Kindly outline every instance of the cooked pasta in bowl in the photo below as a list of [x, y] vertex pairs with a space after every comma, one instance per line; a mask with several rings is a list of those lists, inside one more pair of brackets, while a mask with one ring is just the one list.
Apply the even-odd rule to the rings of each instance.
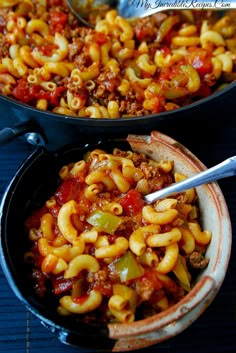
[[6, 191], [1, 206], [1, 251], [2, 266], [13, 291], [23, 302], [45, 325], [56, 333], [62, 342], [91, 348], [97, 341], [104, 350], [123, 351], [139, 349], [162, 341], [179, 333], [196, 320], [212, 301], [222, 285], [229, 261], [231, 246], [231, 225], [227, 207], [222, 193], [217, 183], [206, 185], [157, 201], [152, 205], [145, 204], [143, 196], [187, 177], [204, 169], [204, 165], [186, 148], [166, 135], [155, 131], [148, 135], [129, 135], [126, 140], [112, 140], [84, 146], [67, 148], [54, 154], [39, 150], [33, 153], [20, 169]]
[[[117, 10], [111, 9], [91, 19], [94, 23], [95, 29], [87, 27], [80, 23], [69, 10], [64, 0], [37, 1], [25, 0], [23, 1], [2, 1], [0, 5], [0, 40], [1, 44], [0, 59], [0, 94], [22, 104], [40, 111], [42, 115], [50, 113], [48, 117], [58, 115], [83, 122], [95, 117], [98, 125], [100, 119], [111, 120], [123, 120], [138, 117], [161, 116], [168, 117], [170, 113], [203, 100], [233, 84], [236, 76], [235, 66], [236, 62], [236, 25], [234, 13], [227, 11], [219, 18], [216, 11], [168, 11], [137, 20], [128, 20], [119, 16]], [[8, 99], [9, 109], [12, 101]]]

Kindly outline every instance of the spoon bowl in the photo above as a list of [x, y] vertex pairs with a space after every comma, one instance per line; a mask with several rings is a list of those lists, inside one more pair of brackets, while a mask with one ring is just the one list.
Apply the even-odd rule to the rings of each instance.
[[179, 192], [185, 191], [188, 189], [192, 188], [214, 181], [224, 178], [236, 175], [236, 156], [229, 158], [213, 167], [197, 174], [182, 181], [145, 196], [144, 197], [144, 201], [149, 204], [150, 204], [161, 198], [175, 194]]
[[[177, 8], [173, 6], [165, 5], [161, 6], [157, 3], [152, 4], [150, 1], [129, 0], [81, 0], [65, 0], [70, 10], [81, 22], [90, 27], [94, 28], [94, 25], [89, 22], [89, 17], [91, 14], [96, 16], [99, 13], [105, 12], [109, 9], [113, 8], [117, 9], [120, 16], [127, 19], [132, 18], [143, 18], [154, 14], [158, 12], [161, 12], [169, 10], [176, 10]], [[186, 7], [180, 6], [177, 10], [186, 10]], [[218, 13], [220, 14], [223, 12], [218, 9]]]
[[81, 0], [82, 1], [74, 0], [65, 0], [71, 12], [83, 23], [88, 26], [93, 28], [95, 26], [90, 23], [88, 19], [91, 14], [95, 15], [102, 12], [112, 8], [116, 8], [120, 16], [127, 19], [132, 18], [143, 18], [151, 15], [157, 12], [174, 9], [169, 7], [168, 8], [164, 6], [160, 7], [154, 4], [153, 6], [147, 2], [142, 2], [135, 0]]

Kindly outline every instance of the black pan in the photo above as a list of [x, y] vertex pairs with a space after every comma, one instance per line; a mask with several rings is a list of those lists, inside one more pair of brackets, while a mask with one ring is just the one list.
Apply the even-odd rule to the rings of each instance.
[[214, 121], [219, 114], [225, 114], [231, 107], [235, 105], [236, 87], [235, 81], [222, 90], [214, 93], [208, 97], [186, 106], [172, 111], [141, 117], [110, 119], [76, 118], [58, 114], [51, 112], [39, 110], [10, 98], [0, 95], [1, 118], [0, 119], [0, 145], [8, 142], [20, 135], [24, 135], [29, 143], [36, 145], [46, 145], [48, 150], [54, 150], [67, 144], [76, 143], [79, 141], [86, 141], [90, 137], [125, 136], [129, 133], [148, 133], [154, 129], [168, 128], [173, 122], [177, 123], [182, 120], [189, 120], [191, 126], [200, 124]]

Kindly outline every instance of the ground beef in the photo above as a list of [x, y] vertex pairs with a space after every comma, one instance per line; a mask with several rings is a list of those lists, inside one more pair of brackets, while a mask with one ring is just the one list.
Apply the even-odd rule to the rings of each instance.
[[89, 67], [92, 63], [90, 56], [86, 53], [84, 53], [86, 52], [82, 53], [77, 56], [75, 56], [74, 61], [79, 69], [82, 71], [87, 69], [87, 67]]
[[83, 45], [83, 43], [81, 39], [79, 38], [73, 38], [72, 42], [73, 43], [69, 44], [69, 60], [72, 61], [73, 61], [74, 57], [80, 53], [82, 49]]
[[157, 27], [155, 27], [155, 23], [151, 17], [147, 17], [142, 19], [141, 19], [135, 24], [134, 29], [134, 34], [137, 39], [141, 41], [151, 42], [151, 41], [155, 40], [157, 33]]
[[147, 156], [143, 153], [138, 154], [134, 152], [132, 157], [132, 161], [133, 161], [135, 167], [139, 167], [140, 166], [142, 162], [146, 162], [147, 160]]
[[103, 282], [107, 280], [108, 276], [107, 271], [103, 270], [99, 270], [98, 272], [94, 274], [94, 277], [95, 281]]
[[0, 59], [1, 59], [8, 56], [9, 47], [7, 43], [6, 42], [4, 35], [3, 36], [0, 32]]
[[208, 258], [204, 258], [206, 257], [198, 251], [195, 251], [189, 256], [188, 261], [189, 267], [193, 269], [205, 269], [209, 262], [209, 260]]
[[139, 222], [134, 218], [136, 217], [124, 216], [121, 224], [117, 229], [116, 233], [120, 235], [120, 236], [131, 235], [133, 231], [134, 231], [139, 228]]
[[[128, 100], [125, 99], [120, 101], [120, 111], [121, 115], [128, 116], [144, 116], [149, 114], [150, 112], [143, 108], [141, 103], [138, 102], [132, 103], [132, 99], [129, 98]], [[136, 100], [136, 98], [133, 99]]]
[[146, 281], [148, 282], [139, 282], [137, 286], [136, 287], [137, 292], [140, 297], [142, 301], [148, 301], [151, 297], [154, 292], [155, 289], [153, 287], [150, 282]]
[[141, 163], [140, 168], [144, 174], [146, 179], [149, 179], [160, 176], [161, 174], [159, 170], [158, 166], [150, 165], [146, 162], [142, 162], [144, 163]]
[[96, 80], [96, 82], [98, 85], [99, 86], [103, 86], [104, 89], [109, 92], [113, 92], [117, 89], [120, 84], [121, 80], [118, 72], [111, 72], [110, 70], [106, 70], [101, 73], [100, 74]]
[[5, 37], [2, 33], [1, 33], [6, 24], [6, 20], [5, 20], [7, 13], [7, 9], [0, 9], [0, 59], [4, 57], [8, 56], [8, 50], [9, 48], [6, 42]]

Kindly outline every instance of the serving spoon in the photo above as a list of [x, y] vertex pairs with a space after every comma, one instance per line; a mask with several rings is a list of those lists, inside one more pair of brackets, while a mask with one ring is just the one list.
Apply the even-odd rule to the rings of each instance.
[[233, 156], [220, 163], [215, 166], [205, 170], [193, 176], [176, 183], [157, 191], [147, 195], [143, 198], [146, 203], [149, 204], [153, 203], [157, 200], [177, 193], [185, 191], [189, 189], [221, 179], [232, 176], [236, 175], [236, 156]]
[[[99, 12], [106, 9], [111, 8], [116, 8], [120, 16], [124, 18], [141, 18], [146, 17], [158, 12], [175, 9], [173, 7], [159, 6], [158, 3], [152, 0], [91, 0], [65, 0], [70, 10], [80, 21], [89, 26], [93, 28], [94, 27], [87, 19], [89, 18], [89, 14]], [[179, 10], [187, 8], [182, 7], [178, 7]]]
[[[66, 0], [67, 5], [70, 10], [81, 22], [90, 27], [94, 28], [94, 25], [88, 21], [89, 13], [98, 14], [99, 12], [108, 10], [109, 8], [113, 8], [117, 9], [119, 15], [124, 18], [143, 18], [159, 12], [172, 10], [176, 10], [176, 7], [164, 3], [161, 7], [158, 1], [148, 0]], [[186, 8], [186, 6], [178, 6], [178, 10], [186, 10]], [[215, 9], [221, 16], [224, 11], [217, 9]], [[195, 8], [190, 6], [187, 9]], [[199, 5], [201, 5], [201, 0], [199, 0]], [[205, 9], [200, 7], [198, 8], [203, 10]]]

